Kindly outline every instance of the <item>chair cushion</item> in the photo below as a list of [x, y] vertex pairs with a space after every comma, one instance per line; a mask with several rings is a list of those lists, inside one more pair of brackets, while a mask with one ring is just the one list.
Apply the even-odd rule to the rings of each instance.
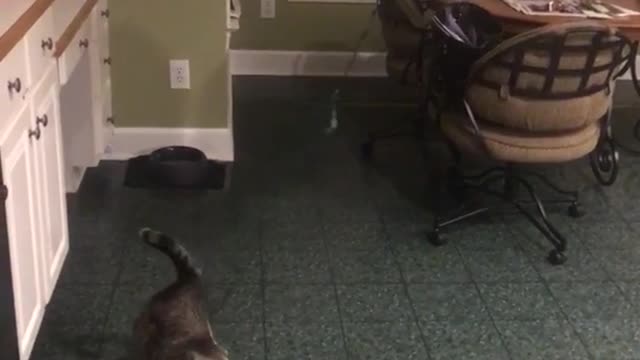
[[598, 141], [600, 133], [600, 126], [597, 122], [589, 124], [581, 129], [571, 131], [536, 134], [524, 131], [511, 129], [488, 124], [484, 122], [478, 124], [480, 129], [480, 134], [475, 134], [466, 115], [462, 113], [445, 113], [442, 119], [441, 124], [444, 134], [464, 153], [486, 157], [504, 162], [515, 163], [557, 163], [571, 161], [581, 158], [593, 151]]
[[488, 52], [473, 64], [469, 77], [466, 94], [468, 103], [477, 115], [484, 120], [504, 127], [532, 132], [545, 132], [578, 130], [598, 121], [606, 114], [610, 106], [616, 76], [627, 66], [631, 48], [629, 41], [614, 29], [600, 23], [588, 21], [549, 25], [523, 33], [505, 41]]
[[586, 96], [568, 99], [550, 100], [533, 100], [512, 96], [503, 96], [498, 91], [475, 83], [467, 89], [466, 96], [467, 101], [476, 114], [481, 118], [487, 121], [517, 130], [525, 130], [531, 132], [543, 132], [577, 130], [597, 122], [606, 114], [611, 103], [611, 96], [605, 91]]

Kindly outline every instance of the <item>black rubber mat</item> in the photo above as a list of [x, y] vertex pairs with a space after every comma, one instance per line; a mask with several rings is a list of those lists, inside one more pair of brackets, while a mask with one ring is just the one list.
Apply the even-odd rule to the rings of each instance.
[[148, 168], [149, 155], [142, 155], [128, 160], [125, 176], [124, 185], [128, 187], [139, 188], [162, 188], [199, 189], [223, 189], [225, 185], [226, 174], [227, 170], [227, 164], [211, 160], [208, 161], [208, 170], [207, 175], [203, 178], [201, 182], [187, 186], [176, 186], [154, 175]]

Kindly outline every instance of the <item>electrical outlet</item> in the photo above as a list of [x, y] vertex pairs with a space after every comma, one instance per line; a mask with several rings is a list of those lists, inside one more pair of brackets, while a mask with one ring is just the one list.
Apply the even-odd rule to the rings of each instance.
[[275, 18], [276, 14], [276, 0], [261, 0], [260, 10], [260, 14], [261, 18]]
[[189, 60], [170, 60], [170, 84], [172, 89], [190, 89], [190, 79]]

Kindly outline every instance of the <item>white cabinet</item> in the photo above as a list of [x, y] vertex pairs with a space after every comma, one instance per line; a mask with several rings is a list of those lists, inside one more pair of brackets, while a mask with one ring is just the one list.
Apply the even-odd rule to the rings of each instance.
[[87, 51], [91, 43], [90, 38], [90, 31], [89, 24], [85, 22], [80, 28], [58, 60], [59, 75], [61, 84], [63, 85], [67, 83], [72, 75], [74, 70], [82, 57]]
[[93, 147], [96, 158], [101, 159], [107, 146], [110, 142], [113, 135], [115, 120], [112, 110], [111, 91], [111, 66], [112, 60], [109, 48], [109, 19], [110, 13], [107, 0], [101, 0], [94, 9], [91, 16], [92, 25], [92, 39], [97, 45], [90, 50], [91, 60], [91, 80], [93, 92], [94, 115], [94, 136]]
[[63, 171], [64, 167], [59, 107], [59, 87], [54, 66], [52, 66], [33, 96], [35, 126], [42, 135], [37, 142], [38, 176], [37, 184], [40, 196], [39, 201], [41, 234], [41, 260], [43, 265], [44, 275], [43, 289], [48, 303], [62, 268], [63, 263], [68, 251], [68, 232], [66, 202]]
[[62, 119], [65, 156], [67, 163], [67, 191], [75, 192], [81, 180], [77, 179], [83, 173], [81, 169], [88, 167], [96, 166], [103, 157], [113, 135], [115, 119], [112, 111], [111, 92], [111, 74], [110, 70], [112, 59], [109, 52], [109, 9], [105, 0], [100, 0], [94, 7], [87, 18], [81, 26], [82, 37], [88, 38], [88, 48], [74, 61], [66, 60], [78, 57], [76, 49], [71, 48], [73, 43], [67, 48], [59, 60], [60, 75], [70, 74], [64, 83], [61, 92], [61, 113]]
[[58, 70], [47, 40], [52, 34], [53, 27], [49, 12], [47, 12], [0, 63], [0, 76], [5, 84], [20, 79], [19, 85], [0, 88], [0, 153], [5, 184], [8, 189], [8, 196], [5, 206], [11, 263], [11, 271], [19, 351], [21, 360], [28, 360], [39, 330], [46, 304], [50, 299], [64, 262], [68, 249], [68, 238], [63, 154], [61, 144], [61, 132], [59, 110], [59, 90]]
[[66, 202], [64, 187], [63, 162], [59, 115], [57, 69], [52, 63], [21, 109], [7, 117], [8, 121], [1, 134], [0, 145], [4, 178], [9, 193], [6, 203], [7, 223], [9, 238], [12, 276], [18, 335], [21, 359], [28, 359], [42, 320], [45, 305], [51, 297], [68, 251], [68, 236]]
[[20, 17], [36, 0], [3, 0], [0, 2], [0, 6], [2, 10], [0, 17], [0, 34], [2, 34], [10, 28]]
[[57, 0], [52, 3], [51, 8], [53, 12], [54, 22], [54, 39], [59, 39], [68, 27], [78, 12], [79, 12], [86, 0]]
[[43, 265], [41, 261], [41, 248], [38, 210], [36, 137], [38, 133], [31, 125], [32, 113], [30, 104], [26, 104], [12, 120], [0, 143], [4, 180], [8, 190], [8, 196], [5, 204], [7, 217], [7, 227], [9, 236], [12, 277], [20, 357], [24, 360], [28, 359], [37, 335], [43, 316], [46, 299], [43, 290]]

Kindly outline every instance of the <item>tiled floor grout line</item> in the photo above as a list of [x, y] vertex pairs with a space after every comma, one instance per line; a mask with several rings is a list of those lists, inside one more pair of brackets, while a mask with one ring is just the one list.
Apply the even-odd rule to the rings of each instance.
[[[544, 278], [533, 262], [534, 261], [520, 243], [516, 241], [515, 244], [517, 248], [521, 251], [523, 256], [525, 256], [525, 259], [533, 269], [544, 287], [567, 323], [572, 329], [574, 334], [580, 342], [590, 359], [595, 360], [595, 356], [591, 352], [588, 347], [587, 344], [568, 315], [564, 310], [560, 302], [553, 293], [549, 284]], [[514, 236], [515, 239], [518, 235], [514, 233], [512, 229], [508, 229]], [[527, 235], [523, 233], [520, 234], [526, 237]], [[564, 266], [562, 265], [555, 265], [558, 266]]]
[[427, 355], [427, 359], [433, 359], [432, 351], [430, 347], [424, 330], [418, 315], [412, 298], [409, 291], [409, 285], [404, 274], [403, 270], [397, 255], [393, 249], [390, 232], [389, 233], [386, 221], [377, 199], [373, 195], [373, 190], [370, 183], [372, 174], [372, 169], [364, 164], [362, 164], [362, 161], [357, 161], [360, 165], [362, 181], [361, 182], [366, 189], [367, 196], [373, 205], [378, 221], [382, 226], [382, 230], [384, 233], [384, 237], [386, 245], [393, 258], [400, 275], [405, 297], [406, 297], [410, 307], [413, 318], [421, 337], [423, 345]]
[[[605, 274], [607, 279], [606, 282], [610, 283], [618, 290], [621, 295], [625, 300], [633, 305], [633, 301], [628, 296], [620, 285], [620, 280], [614, 279], [611, 273], [607, 269], [602, 262], [600, 258], [596, 256], [592, 248], [588, 243], [584, 241], [580, 241], [586, 252], [597, 262], [599, 266]], [[619, 219], [627, 226], [627, 230], [635, 232], [634, 228], [626, 221], [620, 212], [615, 209], [613, 209]], [[575, 232], [575, 222], [570, 225], [572, 232], [576, 233]]]
[[124, 270], [124, 263], [126, 255], [123, 247], [118, 271], [112, 283], [107, 307], [104, 318], [101, 325], [102, 340], [99, 347], [99, 353], [101, 357], [104, 349], [105, 332], [110, 319], [111, 311], [113, 307], [117, 292], [120, 286], [120, 279], [121, 275]]
[[[111, 286], [107, 308], [104, 317], [100, 326], [101, 337], [102, 339], [98, 348], [98, 356], [102, 358], [105, 344], [105, 333], [110, 319], [111, 311], [113, 308], [117, 292], [120, 286], [120, 280], [125, 267], [125, 263], [127, 255], [126, 251], [129, 244], [124, 243], [124, 239], [120, 239], [123, 243], [120, 250], [118, 270], [114, 278], [111, 283]], [[124, 232], [128, 227], [130, 219], [120, 226], [122, 226], [120, 231]]]
[[334, 264], [331, 260], [331, 254], [329, 250], [329, 245], [326, 238], [326, 232], [323, 228], [323, 234], [322, 238], [324, 250], [327, 257], [328, 264], [329, 268], [329, 272], [331, 284], [333, 288], [336, 305], [338, 314], [338, 318], [343, 342], [343, 347], [345, 352], [346, 360], [351, 359], [352, 356], [348, 346], [347, 339], [339, 296], [338, 289], [338, 285], [335, 280]]
[[267, 321], [266, 304], [267, 300], [266, 295], [266, 288], [267, 284], [266, 279], [266, 271], [264, 255], [264, 222], [263, 218], [258, 221], [259, 226], [258, 233], [259, 244], [260, 264], [260, 285], [262, 301], [262, 313], [263, 345], [263, 349], [264, 353], [263, 356], [264, 360], [268, 360], [268, 349], [267, 326]]
[[410, 307], [413, 318], [421, 337], [423, 345], [427, 355], [427, 359], [433, 359], [432, 351], [428, 343], [426, 335], [419, 317], [418, 317], [415, 305], [409, 291], [409, 286], [400, 262], [393, 248], [390, 235], [387, 229], [387, 225], [376, 203], [374, 202], [380, 223], [381, 223], [384, 234], [387, 250], [393, 258], [395, 264], [400, 275], [405, 297], [406, 297]]
[[445, 244], [445, 246], [449, 245], [454, 247], [464, 266], [466, 270], [470, 277], [470, 282], [473, 284], [477, 294], [485, 308], [491, 323], [499, 338], [503, 348], [506, 352], [509, 359], [516, 360], [511, 352], [511, 349], [508, 347], [506, 342], [502, 333], [499, 329], [496, 321], [486, 299], [483, 296], [477, 281], [474, 277], [472, 272], [462, 252], [457, 244], [453, 243], [454, 244]]
[[[349, 326], [350, 321], [348, 316], [348, 307], [346, 303], [341, 306], [340, 299], [343, 290], [351, 291], [352, 286], [359, 284], [368, 285], [372, 285], [376, 284], [381, 285], [394, 284], [397, 286], [403, 285], [405, 295], [408, 299], [411, 313], [415, 322], [418, 327], [417, 329], [422, 338], [427, 352], [427, 357], [433, 358], [428, 347], [430, 338], [425, 336], [424, 331], [430, 329], [426, 327], [423, 329], [417, 314], [416, 308], [416, 304], [420, 304], [420, 299], [416, 298], [415, 305], [412, 296], [410, 296], [409, 292], [414, 284], [407, 281], [410, 277], [410, 271], [404, 271], [406, 268], [406, 263], [402, 262], [404, 253], [404, 250], [400, 247], [395, 239], [394, 227], [397, 223], [388, 216], [395, 208], [391, 209], [394, 205], [393, 201], [405, 201], [404, 197], [398, 191], [398, 194], [393, 193], [383, 198], [378, 198], [376, 194], [386, 195], [389, 180], [387, 175], [383, 174], [379, 175], [376, 169], [372, 169], [374, 173], [373, 180], [369, 180], [372, 184], [376, 184], [376, 191], [373, 193], [370, 187], [364, 195], [373, 199], [374, 206], [367, 205], [376, 210], [374, 215], [366, 219], [367, 222], [377, 223], [376, 217], [380, 217], [384, 230], [383, 236], [386, 235], [385, 240], [387, 244], [387, 256], [394, 256], [393, 262], [398, 270], [400, 275], [398, 281], [392, 282], [380, 281], [382, 282], [372, 282], [366, 281], [354, 282], [336, 281], [340, 276], [339, 267], [334, 265], [336, 262], [329, 258], [328, 260], [330, 280], [325, 282], [310, 282], [308, 283], [303, 281], [299, 282], [295, 281], [269, 281], [269, 267], [270, 261], [268, 247], [269, 242], [264, 235], [264, 226], [266, 225], [264, 216], [258, 218], [258, 224], [262, 224], [261, 230], [258, 230], [257, 240], [259, 241], [259, 254], [255, 261], [259, 261], [260, 274], [257, 281], [245, 283], [244, 285], [253, 285], [259, 288], [257, 296], [262, 298], [262, 324], [256, 323], [257, 327], [253, 331], [258, 331], [259, 326], [262, 325], [263, 331], [263, 340], [258, 342], [256, 345], [263, 348], [264, 352], [263, 356], [265, 360], [272, 356], [277, 355], [268, 353], [269, 342], [267, 328], [269, 324], [267, 320], [269, 315], [275, 315], [269, 311], [270, 307], [267, 301], [268, 291], [273, 284], [287, 284], [300, 285], [304, 284], [317, 285], [321, 285], [326, 288], [331, 284], [334, 288], [334, 295], [336, 298], [336, 305], [338, 312], [345, 350], [347, 358], [356, 357], [355, 353], [352, 355], [349, 351], [348, 347], [350, 344], [346, 336], [346, 332], [350, 331]], [[588, 358], [594, 357], [586, 346], [584, 340], [590, 344], [588, 335], [583, 339], [577, 331], [577, 329], [583, 330], [579, 323], [573, 323], [567, 314], [572, 314], [570, 306], [579, 306], [584, 305], [584, 302], [572, 300], [568, 302], [563, 301], [563, 304], [567, 303], [563, 310], [559, 300], [563, 300], [562, 296], [556, 296], [551, 292], [551, 288], [556, 289], [556, 286], [563, 287], [562, 283], [574, 283], [583, 282], [591, 285], [597, 287], [597, 283], [613, 283], [622, 294], [625, 295], [625, 299], [629, 301], [630, 294], [626, 295], [622, 289], [626, 280], [614, 280], [615, 277], [618, 277], [616, 269], [608, 271], [609, 267], [602, 266], [607, 257], [599, 257], [593, 260], [595, 264], [591, 264], [604, 271], [603, 277], [597, 277], [602, 280], [587, 280], [592, 277], [585, 279], [572, 281], [570, 276], [560, 276], [566, 281], [554, 281], [554, 278], [549, 276], [545, 273], [546, 269], [539, 266], [533, 266], [536, 273], [531, 280], [525, 281], [481, 281], [481, 279], [476, 280], [471, 277], [470, 281], [465, 282], [445, 281], [421, 281], [416, 283], [427, 284], [434, 283], [451, 284], [462, 283], [467, 284], [474, 283], [479, 298], [473, 300], [480, 301], [487, 307], [487, 313], [491, 316], [492, 312], [487, 305], [487, 301], [483, 298], [483, 293], [478, 289], [482, 288], [484, 290], [483, 284], [497, 284], [512, 283], [516, 284], [525, 283], [534, 283], [542, 282], [542, 287], [551, 297], [550, 301], [558, 308], [558, 314], [552, 318], [558, 321], [563, 321], [564, 317], [569, 324], [563, 326], [566, 328], [567, 334], [572, 334], [568, 329], [572, 329], [585, 350]], [[107, 332], [109, 329], [110, 321], [117, 320], [109, 316], [113, 309], [114, 305], [118, 305], [116, 298], [121, 288], [130, 282], [122, 282], [129, 274], [127, 263], [130, 257], [126, 253], [126, 249], [123, 249], [124, 254], [119, 254], [120, 248], [118, 252], [111, 257], [115, 259], [119, 256], [119, 261], [112, 266], [117, 267], [117, 271], [112, 272], [111, 280], [100, 284], [106, 292], [102, 292], [106, 298], [100, 310], [106, 308], [106, 311], [101, 318], [95, 321], [96, 325], [102, 324], [102, 334], [104, 339], [96, 339], [100, 341], [91, 342], [99, 346], [97, 351], [101, 353], [108, 352], [111, 344], [105, 336], [108, 336]], [[630, 230], [624, 232], [636, 229], [630, 226], [628, 219], [621, 215], [623, 212], [621, 205], [619, 208], [615, 206], [621, 204], [615, 200], [620, 197], [606, 194], [605, 202], [600, 207], [607, 208], [611, 211], [612, 219], [616, 219], [621, 218], [623, 222], [627, 224]], [[545, 261], [543, 256], [538, 256], [528, 248], [528, 244], [524, 243], [518, 239], [513, 239], [517, 242], [513, 246], [520, 249], [527, 249], [518, 256], [525, 256], [524, 264], [537, 265], [541, 262]], [[470, 249], [460, 246], [460, 242], [456, 242], [453, 254], [458, 253], [459, 261], [463, 262], [465, 269], [468, 274], [469, 269], [473, 267], [472, 259], [466, 250], [473, 251], [473, 254], [477, 254], [476, 251], [481, 251], [485, 249]], [[576, 238], [575, 245], [582, 245], [585, 250], [585, 254], [593, 255], [601, 250], [597, 243], [590, 242], [590, 247], [585, 240]], [[350, 176], [347, 180], [347, 186], [352, 187], [357, 190], [362, 186], [368, 186], [360, 182], [354, 176]], [[332, 246], [325, 235], [323, 238], [324, 252], [330, 256], [329, 249], [333, 249], [337, 246]], [[504, 345], [504, 340], [509, 338], [508, 333], [504, 331], [502, 333], [493, 322]], [[493, 311], [498, 324], [502, 329], [502, 319], [497, 312]], [[411, 322], [410, 314], [406, 319], [399, 320], [400, 324], [404, 325]], [[285, 182], [297, 184], [295, 179], [288, 178], [284, 175]], [[414, 223], [418, 224], [422, 221], [420, 219], [414, 220], [407, 218], [410, 225]], [[414, 344], [414, 349], [421, 351], [419, 347], [419, 341], [416, 337]], [[332, 145], [327, 149], [334, 149], [341, 154], [345, 153], [343, 149], [337, 149]], [[296, 162], [300, 160], [296, 158], [294, 159], [282, 160], [287, 163]], [[74, 283], [74, 285], [87, 286], [94, 286], [93, 283], [82, 284], [78, 283]], [[364, 324], [370, 323], [370, 321], [353, 321], [353, 323]], [[130, 224], [127, 226], [132, 228], [132, 237], [135, 237], [135, 228]], [[425, 247], [430, 245], [425, 241], [420, 241], [420, 245]], [[302, 196], [315, 189], [304, 189]], [[126, 240], [123, 247], [131, 248], [130, 243]], [[235, 284], [236, 282], [229, 283], [221, 281], [220, 285]], [[179, 226], [186, 225], [187, 221], [179, 221]], [[331, 186], [326, 194], [330, 196], [334, 195], [331, 191]], [[577, 231], [577, 225], [570, 230], [564, 230], [568, 232], [573, 231]], [[345, 157], [353, 157], [352, 151], [348, 154], [344, 154]], [[396, 296], [401, 296], [402, 291], [398, 288]], [[490, 300], [490, 296], [485, 292], [484, 297]], [[299, 225], [297, 231], [305, 231]], [[275, 196], [276, 197], [287, 197], [287, 194]], [[163, 206], [169, 205], [169, 202], [162, 202]], [[105, 204], [102, 208], [109, 206], [113, 206], [113, 204]], [[334, 204], [329, 202], [329, 211]], [[598, 225], [593, 225], [594, 229], [598, 230]], [[482, 236], [491, 236], [495, 235], [495, 230], [492, 234]], [[102, 221], [106, 215], [100, 215]], [[606, 233], [601, 236], [606, 240]], [[258, 305], [258, 313], [260, 313], [260, 305]], [[502, 346], [508, 351], [510, 351], [508, 347]], [[463, 252], [467, 257], [460, 256]], [[118, 208], [125, 205], [118, 204]], [[633, 283], [638, 283], [638, 281], [629, 281]], [[343, 321], [347, 321], [346, 328]], [[392, 348], [388, 350], [397, 350], [397, 348]], [[89, 195], [92, 193], [88, 192], [84, 195]], [[272, 351], [280, 349], [271, 348]], [[566, 253], [571, 257], [571, 252]], [[113, 190], [107, 189], [107, 193]], [[102, 277], [99, 273], [96, 277]], [[267, 211], [272, 208], [266, 207]], [[119, 231], [130, 231], [125, 229]], [[454, 246], [454, 244], [449, 244], [449, 246]], [[145, 281], [143, 277], [140, 281]], [[527, 309], [526, 313], [531, 313]], [[337, 333], [337, 328], [333, 330]], [[526, 335], [531, 335], [528, 331]], [[586, 169], [584, 173], [588, 174]], [[325, 172], [320, 174], [324, 176]], [[341, 226], [339, 223], [335, 226]], [[468, 261], [469, 265], [464, 263]], [[610, 303], [604, 302], [605, 305]], [[272, 346], [275, 344], [271, 341]], [[397, 174], [399, 176], [405, 174]], [[280, 209], [276, 209], [275, 213]], [[105, 220], [113, 220], [108, 218]], [[264, 343], [260, 346], [260, 342]], [[362, 162], [358, 161], [359, 165]], [[401, 207], [404, 204], [400, 203]], [[328, 297], [331, 298], [331, 293]], [[344, 312], [344, 320], [343, 317], [343, 310]], [[571, 319], [575, 318], [572, 315]], [[501, 338], [504, 334], [504, 339]], [[289, 357], [292, 354], [288, 353]], [[310, 109], [314, 111], [317, 109]], [[417, 249], [423, 249], [421, 247]], [[576, 344], [578, 342], [574, 340]], [[321, 220], [326, 221], [326, 219]]]

